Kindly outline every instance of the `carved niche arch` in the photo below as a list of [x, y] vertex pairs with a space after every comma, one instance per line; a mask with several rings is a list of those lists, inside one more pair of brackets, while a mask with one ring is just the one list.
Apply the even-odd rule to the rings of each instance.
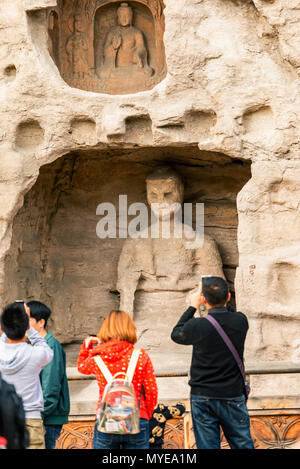
[[57, 10], [49, 10], [47, 16], [48, 43], [48, 49], [51, 56], [58, 68], [60, 68], [60, 64], [59, 57], [60, 53], [59, 49], [60, 47], [59, 41], [60, 43], [60, 39], [59, 16]]
[[48, 25], [49, 51], [60, 72], [63, 79], [72, 87], [95, 92], [102, 92], [110, 94], [128, 94], [151, 89], [166, 76], [166, 64], [163, 40], [164, 26], [163, 4], [161, 0], [138, 0], [123, 2], [119, 0], [58, 0], [56, 9], [48, 10]]

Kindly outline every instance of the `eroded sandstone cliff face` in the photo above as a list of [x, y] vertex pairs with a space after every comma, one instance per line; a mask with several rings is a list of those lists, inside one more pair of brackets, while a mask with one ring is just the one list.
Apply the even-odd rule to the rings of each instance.
[[[72, 153], [42, 167], [37, 182], [26, 195], [23, 206], [14, 220], [12, 244], [5, 261], [5, 301], [12, 297], [39, 298], [50, 306], [53, 311], [51, 329], [65, 343], [81, 341], [84, 336], [96, 333], [103, 319], [110, 310], [118, 308], [117, 273], [119, 259], [125, 238], [101, 239], [96, 234], [97, 223], [103, 218], [95, 213], [99, 204], [108, 203], [116, 208], [116, 227], [118, 235], [120, 209], [119, 195], [127, 195], [127, 212], [131, 204], [142, 201], [147, 207], [145, 179], [149, 171], [166, 160], [172, 163], [185, 182], [184, 200], [191, 204], [204, 203], [205, 211], [205, 233], [211, 235], [216, 241], [221, 255], [224, 273], [229, 281], [234, 298], [234, 285], [235, 271], [238, 264], [236, 195], [250, 178], [250, 166], [247, 162], [211, 152], [201, 152], [195, 144], [188, 147], [170, 147], [129, 149], [101, 150]], [[148, 345], [148, 349], [156, 352], [168, 340], [170, 352], [170, 331], [184, 307], [188, 291], [174, 291], [175, 285], [168, 294], [156, 284], [149, 285], [145, 294], [138, 287], [135, 296], [135, 320], [145, 317], [138, 329], [138, 336], [146, 333], [145, 328], [154, 329], [154, 325], [162, 321], [166, 330], [163, 334], [161, 326]], [[174, 262], [171, 251], [166, 257], [165, 246], [162, 241], [155, 249], [156, 257], [171, 267]], [[148, 253], [143, 251], [142, 268], [150, 275]], [[135, 218], [128, 215], [128, 223]], [[190, 262], [186, 255], [186, 269]], [[176, 265], [170, 269], [176, 274]], [[176, 345], [183, 352], [187, 349]], [[168, 319], [166, 312], [171, 309]]]
[[[96, 206], [103, 201], [114, 202], [119, 194], [127, 193], [131, 201], [145, 201], [144, 178], [148, 170], [160, 161], [174, 164], [186, 180], [186, 201], [206, 203], [206, 229], [217, 240], [224, 264], [224, 269], [233, 289], [233, 283], [238, 307], [248, 315], [250, 326], [246, 357], [248, 360], [292, 360], [299, 335], [299, 0], [145, 0], [127, 3], [143, 17], [135, 23], [141, 30], [147, 23], [164, 28], [163, 39], [166, 74], [147, 82], [147, 90], [129, 94], [81, 90], [80, 80], [91, 80], [90, 76], [80, 75], [82, 68], [75, 66], [74, 73], [80, 74], [68, 84], [64, 76], [61, 50], [67, 43], [53, 43], [49, 53], [49, 28], [70, 28], [68, 37], [79, 31], [77, 15], [88, 15], [92, 29], [96, 2], [93, 0], [56, 2], [55, 0], [0, 0], [0, 289], [2, 303], [20, 297], [39, 297], [53, 306], [53, 326], [60, 339], [67, 342], [79, 340], [87, 333], [93, 333], [108, 309], [116, 306], [118, 299], [112, 292], [115, 287], [117, 261], [123, 240], [100, 240], [95, 236]], [[154, 44], [145, 40], [143, 51], [148, 51], [148, 63], [155, 71]], [[72, 20], [59, 26], [60, 8], [67, 5]], [[121, 2], [100, 2], [97, 5], [107, 9]], [[149, 8], [154, 20], [148, 21], [143, 8]], [[95, 51], [87, 50], [91, 61]], [[163, 31], [152, 27], [155, 35]], [[53, 19], [57, 11], [58, 27]], [[55, 49], [59, 60], [55, 62]]]

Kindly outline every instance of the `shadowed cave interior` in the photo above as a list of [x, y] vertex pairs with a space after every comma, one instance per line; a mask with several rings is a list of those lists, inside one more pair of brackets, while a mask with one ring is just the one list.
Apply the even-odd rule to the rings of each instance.
[[[117, 266], [124, 239], [98, 239], [96, 232], [96, 226], [101, 217], [96, 214], [96, 207], [103, 202], [110, 202], [118, 209], [119, 195], [124, 194], [128, 195], [128, 206], [135, 202], [146, 202], [145, 178], [154, 167], [163, 164], [171, 165], [182, 176], [185, 185], [184, 202], [196, 203], [201, 202], [205, 204], [205, 232], [213, 236], [218, 245], [222, 259], [224, 271], [234, 298], [234, 285], [235, 271], [238, 264], [237, 232], [238, 218], [236, 204], [237, 194], [251, 177], [250, 162], [240, 159], [233, 159], [221, 153], [200, 151], [197, 144], [183, 147], [110, 148], [99, 150], [84, 150], [67, 154], [50, 164], [41, 167], [39, 176], [35, 184], [25, 196], [24, 204], [14, 220], [12, 242], [5, 264], [6, 302], [19, 298], [27, 301], [36, 299], [46, 303], [53, 311], [48, 327], [64, 345], [67, 352], [68, 366], [75, 366], [80, 343], [86, 335], [96, 334], [106, 314], [112, 309], [118, 308], [119, 302], [116, 292]], [[174, 325], [182, 312], [174, 312]]]

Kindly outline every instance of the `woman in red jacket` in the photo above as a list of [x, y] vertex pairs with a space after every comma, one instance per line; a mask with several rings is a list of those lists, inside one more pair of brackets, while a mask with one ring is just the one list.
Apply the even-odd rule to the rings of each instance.
[[[99, 408], [104, 390], [107, 382], [94, 359], [96, 355], [100, 356], [112, 375], [119, 372], [126, 372], [128, 367], [135, 343], [137, 342], [136, 327], [133, 321], [129, 315], [123, 311], [111, 311], [104, 321], [97, 337], [89, 337], [85, 339], [80, 349], [77, 366], [79, 372], [88, 375], [93, 373], [96, 377], [99, 388], [99, 396], [97, 408], [97, 413]], [[98, 431], [96, 423], [93, 442], [94, 449], [118, 449], [122, 446], [125, 449], [149, 449], [149, 421], [156, 406], [157, 402], [157, 385], [152, 363], [148, 355], [145, 350], [141, 349], [132, 382], [135, 390], [137, 402], [140, 402], [140, 433], [136, 434], [123, 435], [109, 434]], [[142, 384], [144, 390], [142, 393]]]

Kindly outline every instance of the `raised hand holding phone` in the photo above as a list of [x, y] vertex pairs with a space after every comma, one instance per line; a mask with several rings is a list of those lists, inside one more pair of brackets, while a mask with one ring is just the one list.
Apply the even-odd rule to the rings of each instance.
[[193, 293], [190, 297], [190, 306], [191, 306], [197, 309], [200, 307], [201, 303], [201, 291], [202, 289], [200, 283], [195, 293]]
[[100, 339], [98, 337], [94, 336], [90, 336], [86, 338], [84, 342], [85, 342], [85, 347], [87, 348], [91, 348], [92, 346], [97, 344], [97, 345], [101, 343]]

